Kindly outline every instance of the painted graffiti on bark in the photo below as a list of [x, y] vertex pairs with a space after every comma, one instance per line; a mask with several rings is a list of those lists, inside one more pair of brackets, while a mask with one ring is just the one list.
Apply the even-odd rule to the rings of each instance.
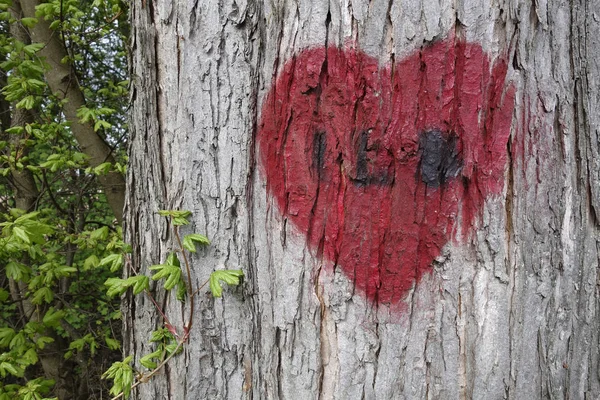
[[467, 237], [481, 210], [486, 196], [501, 192], [514, 102], [514, 89], [505, 85], [507, 65], [503, 58], [492, 64], [479, 45], [449, 39], [431, 44], [392, 65], [380, 66], [376, 60], [355, 49], [315, 48], [303, 51], [284, 65], [264, 102], [257, 137], [261, 163], [268, 189], [283, 216], [305, 235], [311, 251], [341, 268], [367, 298], [378, 303], [397, 303], [430, 267], [450, 238]]

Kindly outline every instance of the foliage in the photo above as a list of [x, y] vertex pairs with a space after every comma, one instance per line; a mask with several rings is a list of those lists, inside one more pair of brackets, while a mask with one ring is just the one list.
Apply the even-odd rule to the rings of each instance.
[[[152, 276], [152, 280], [163, 282], [163, 287], [167, 292], [177, 287], [176, 298], [189, 306], [189, 314], [187, 323], [179, 329], [173, 326], [164, 311], [159, 307], [150, 290], [148, 276], [138, 275], [132, 270], [133, 276], [124, 279], [118, 278], [108, 278], [105, 284], [112, 295], [121, 294], [131, 288], [135, 294], [145, 293], [153, 303], [163, 318], [165, 326], [157, 329], [152, 334], [149, 342], [156, 343], [154, 351], [141, 357], [139, 362], [145, 371], [139, 372], [134, 380], [134, 370], [131, 365], [133, 357], [129, 356], [122, 361], [116, 362], [103, 374], [103, 378], [114, 380], [110, 393], [115, 396], [113, 400], [121, 397], [128, 398], [132, 389], [147, 381], [159, 371], [170, 359], [181, 351], [188, 338], [193, 325], [194, 313], [194, 299], [198, 292], [208, 283], [213, 297], [222, 297], [222, 283], [234, 286], [239, 284], [244, 275], [241, 270], [217, 270], [212, 272], [208, 280], [194, 291], [190, 281], [191, 274], [190, 263], [186, 252], [197, 252], [194, 243], [204, 246], [209, 244], [208, 238], [198, 234], [188, 234], [182, 239], [178, 228], [189, 223], [188, 219], [191, 215], [190, 211], [162, 210], [158, 214], [169, 218], [177, 244], [176, 250], [170, 253], [163, 264], [153, 265], [149, 269], [157, 272]], [[183, 274], [180, 258], [182, 259], [185, 267], [186, 279]]]
[[[65, 360], [74, 359], [69, 368], [77, 368], [82, 371], [88, 367], [87, 358], [94, 360], [97, 355], [114, 359], [118, 354], [110, 355], [120, 349], [120, 313], [117, 301], [112, 300], [103, 293], [101, 283], [113, 274], [107, 266], [98, 261], [111, 256], [113, 251], [126, 248], [120, 241], [120, 227], [109, 231], [106, 227], [74, 233], [68, 232], [62, 224], [51, 225], [59, 220], [51, 210], [27, 213], [13, 208], [10, 213], [2, 216], [8, 220], [1, 224], [0, 258], [8, 261], [4, 270], [3, 284], [0, 290], [0, 311], [2, 318], [0, 325], [0, 375], [6, 383], [27, 382], [25, 371], [34, 368], [28, 375], [40, 372], [35, 367], [48, 344], [60, 344], [59, 348]], [[21, 289], [10, 288], [11, 283]], [[28, 320], [23, 318], [32, 314]]]
[[129, 396], [134, 379], [133, 374], [133, 370], [131, 366], [132, 356], [129, 356], [121, 362], [117, 361], [107, 370], [103, 377], [113, 379], [114, 384], [110, 391], [110, 395], [116, 396], [122, 393], [125, 397]]
[[224, 283], [228, 285], [237, 286], [240, 282], [240, 278], [243, 278], [244, 274], [241, 270], [217, 270], [212, 273], [209, 279], [210, 285], [210, 289], [214, 297], [221, 297], [223, 289], [222, 284]]
[[[128, 250], [121, 240], [121, 230], [108, 206], [97, 177], [110, 171], [125, 172], [127, 77], [125, 43], [128, 28], [125, 3], [118, 0], [77, 1], [71, 0], [52, 0], [37, 6], [36, 18], [24, 18], [16, 13], [18, 1], [0, 0], [0, 81], [2, 97], [0, 104], [0, 309], [0, 400], [17, 398], [30, 399], [55, 398], [58, 386], [65, 384], [49, 378], [39, 362], [43, 357], [58, 364], [57, 375], [69, 375], [71, 381], [66, 389], [75, 397], [100, 398], [109, 392], [97, 379], [110, 363], [120, 357], [121, 330], [119, 299], [106, 295], [103, 284], [107, 279], [120, 275], [122, 254]], [[48, 86], [49, 65], [39, 54], [46, 43], [31, 43], [15, 34], [20, 26], [31, 30], [42, 20], [49, 21], [55, 34], [60, 36], [69, 56], [62, 61], [74, 69], [85, 100], [76, 117], [91, 126], [112, 148], [116, 164], [106, 163], [91, 169], [87, 157], [75, 139], [76, 133], [62, 111], [65, 101], [54, 95]], [[84, 382], [95, 382], [87, 387]]]

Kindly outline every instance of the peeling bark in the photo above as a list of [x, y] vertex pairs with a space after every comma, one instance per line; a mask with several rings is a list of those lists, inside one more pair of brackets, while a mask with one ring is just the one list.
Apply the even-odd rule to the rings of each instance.
[[[174, 244], [165, 221], [155, 213], [160, 209], [186, 209], [195, 213], [187, 232], [206, 233], [212, 244], [193, 259], [192, 283], [198, 287], [215, 268], [242, 268], [247, 276], [242, 289], [229, 289], [222, 299], [199, 297], [193, 330], [184, 351], [156, 378], [136, 389], [137, 399], [154, 398], [490, 399], [596, 398], [600, 396], [598, 271], [600, 244], [600, 168], [599, 141], [600, 65], [594, 61], [600, 50], [599, 5], [594, 2], [448, 1], [298, 1], [140, 2], [132, 4], [133, 108], [126, 216], [126, 238], [133, 246], [133, 268], [149, 275], [148, 266], [163, 261]], [[326, 245], [335, 232], [317, 228], [314, 219], [321, 207], [318, 198], [294, 209], [294, 196], [302, 195], [293, 175], [304, 166], [320, 182], [323, 166], [343, 165], [348, 184], [374, 189], [400, 184], [394, 172], [403, 161], [388, 136], [390, 123], [381, 117], [371, 133], [358, 125], [361, 103], [354, 98], [355, 109], [308, 114], [328, 102], [327, 89], [365, 88], [367, 78], [353, 86], [347, 75], [370, 66], [390, 69], [387, 82], [406, 82], [414, 77], [410, 68], [397, 75], [405, 60], [447, 40], [476, 44], [490, 61], [477, 71], [462, 67], [449, 47], [443, 84], [459, 89], [460, 78], [481, 72], [483, 79], [464, 89], [464, 97], [480, 91], [490, 94], [490, 106], [460, 101], [453, 106], [463, 122], [468, 120], [487, 141], [483, 153], [462, 152], [472, 146], [459, 131], [453, 148], [449, 132], [413, 143], [416, 152], [446, 153], [445, 161], [432, 158], [419, 179], [433, 182], [431, 193], [453, 179], [482, 175], [475, 186], [455, 198], [457, 210], [467, 210], [486, 179], [494, 181], [471, 221], [458, 211], [451, 226], [439, 230], [448, 240], [431, 242], [440, 248], [400, 295], [378, 302], [377, 285], [363, 291], [356, 283], [358, 274], [336, 264], [341, 247]], [[124, 299], [126, 353], [139, 358], [151, 351], [149, 333], [163, 324], [152, 304], [141, 296]], [[290, 141], [273, 144], [271, 156], [260, 137], [271, 92], [292, 98], [296, 92], [319, 100], [306, 110], [306, 125], [322, 121], [305, 136], [284, 128], [301, 129], [302, 103], [296, 103], [272, 129]], [[336, 87], [329, 62], [303, 63], [303, 52], [329, 48], [366, 55], [355, 69], [344, 55], [345, 71]], [[402, 88], [383, 86], [379, 95], [401, 93], [419, 105], [437, 101], [426, 79], [411, 99]], [[331, 132], [346, 115], [355, 135], [336, 165], [334, 146], [349, 137], [345, 128], [329, 143]], [[417, 194], [391, 191], [389, 197], [362, 206], [378, 208], [385, 199], [394, 202], [387, 215], [403, 212], [407, 204], [394, 196]], [[279, 199], [270, 175], [272, 156], [285, 174]], [[507, 118], [510, 138], [489, 137], [492, 124]], [[349, 202], [320, 199], [323, 205], [347, 217]], [[172, 299], [166, 305], [172, 323], [183, 325], [180, 306]], [[494, 81], [494, 65], [503, 60], [507, 75], [496, 85], [480, 86]], [[377, 222], [365, 212], [363, 229], [351, 231], [357, 237]], [[502, 163], [482, 172], [485, 156]], [[306, 165], [287, 165], [298, 153], [307, 159]], [[464, 53], [464, 67], [473, 66], [475, 53]], [[514, 107], [501, 106], [513, 87]], [[287, 72], [289, 89], [274, 88]], [[441, 111], [431, 117], [450, 121]], [[420, 125], [399, 118], [407, 127]], [[439, 126], [421, 126], [435, 133]], [[385, 106], [373, 105], [380, 116]], [[448, 95], [450, 105], [458, 95]]]

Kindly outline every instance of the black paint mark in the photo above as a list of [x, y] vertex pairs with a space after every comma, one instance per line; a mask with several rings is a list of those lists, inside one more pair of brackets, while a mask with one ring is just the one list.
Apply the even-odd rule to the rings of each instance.
[[355, 182], [365, 184], [369, 184], [370, 179], [368, 169], [367, 151], [368, 139], [368, 132], [362, 132], [359, 137], [356, 153], [357, 154], [356, 165], [356, 173]]
[[420, 137], [419, 149], [420, 155], [419, 171], [422, 181], [429, 187], [439, 187], [458, 175], [462, 168], [462, 159], [458, 151], [457, 146], [458, 137], [453, 133], [445, 136], [440, 130], [432, 129], [423, 132]]
[[369, 131], [364, 131], [360, 133], [357, 143], [356, 150], [356, 177], [350, 179], [354, 184], [360, 186], [370, 185], [372, 184], [382, 186], [387, 186], [391, 185], [392, 179], [390, 179], [391, 174], [389, 174], [387, 170], [381, 170], [374, 173], [369, 173], [369, 164], [373, 161], [369, 157], [369, 153], [377, 155], [377, 150], [376, 145], [373, 149], [368, 146], [369, 136]]
[[324, 131], [318, 131], [314, 133], [313, 140], [312, 166], [316, 171], [318, 176], [320, 176], [322, 172], [325, 163], [326, 143], [326, 135]]

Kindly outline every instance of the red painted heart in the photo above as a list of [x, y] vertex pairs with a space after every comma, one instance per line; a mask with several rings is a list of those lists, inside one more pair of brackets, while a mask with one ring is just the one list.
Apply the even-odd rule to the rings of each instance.
[[514, 102], [514, 87], [505, 91], [506, 61], [500, 59], [493, 66], [479, 45], [447, 39], [428, 46], [393, 65], [380, 68], [376, 60], [356, 50], [342, 50], [330, 47], [305, 50], [285, 64], [264, 102], [257, 138], [268, 190], [274, 197], [282, 215], [304, 234], [312, 251], [338, 265], [368, 299], [379, 303], [397, 303], [419, 278], [431, 268], [431, 263], [459, 227], [464, 238], [471, 229], [487, 195], [501, 192]]

